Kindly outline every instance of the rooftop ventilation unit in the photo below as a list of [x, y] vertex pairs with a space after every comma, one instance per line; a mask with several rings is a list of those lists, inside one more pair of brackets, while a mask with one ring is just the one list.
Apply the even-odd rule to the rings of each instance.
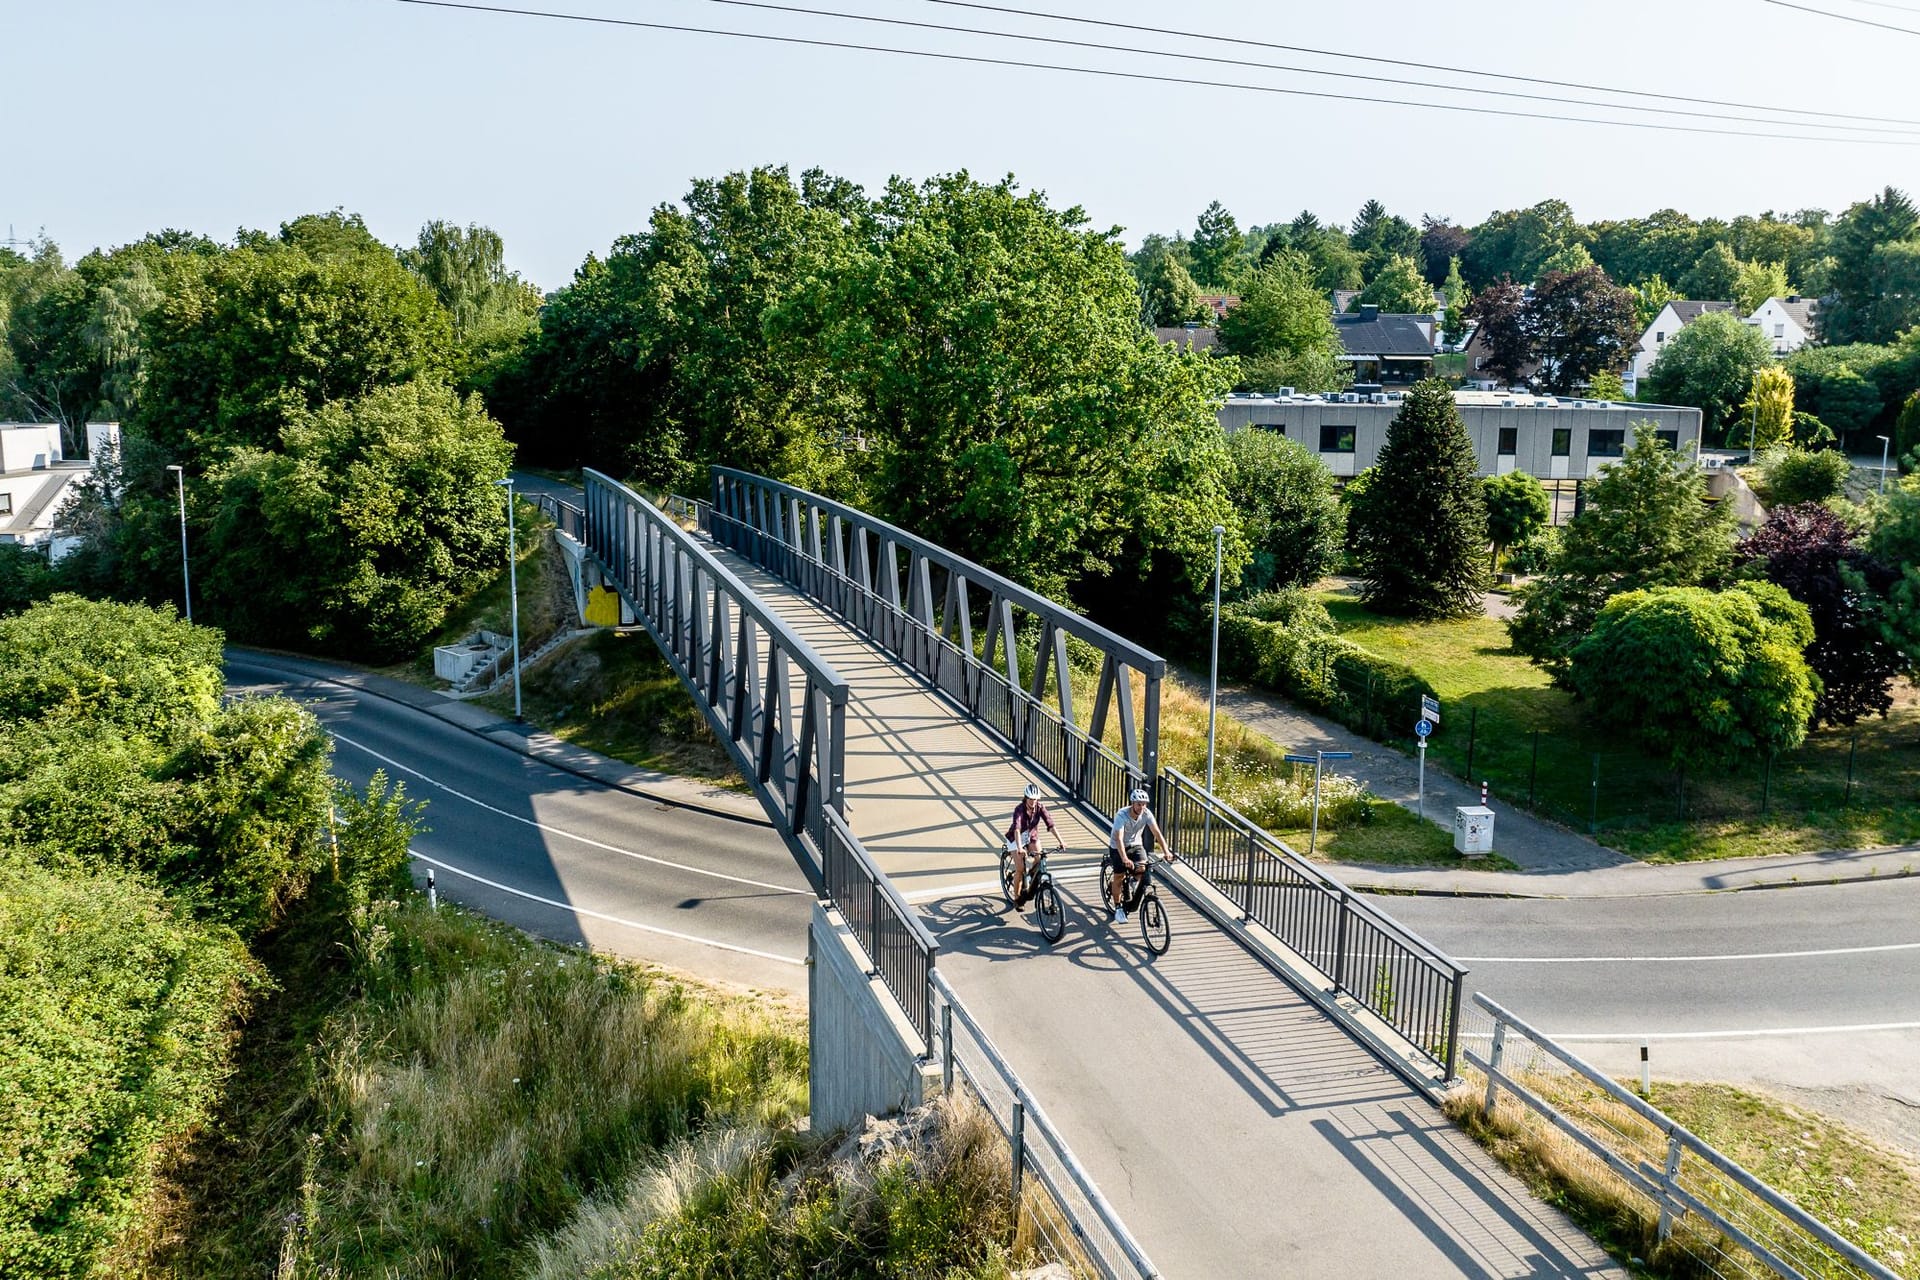
[[1503, 407], [1514, 407], [1516, 403], [1515, 399], [1510, 396], [1504, 396], [1500, 402]]
[[1288, 386], [1284, 386], [1277, 389], [1276, 395], [1280, 398], [1287, 399], [1293, 398], [1295, 394], [1295, 388]]
[[1388, 403], [1388, 396], [1384, 393], [1376, 392], [1370, 394], [1367, 398], [1369, 403], [1378, 404], [1383, 404]]

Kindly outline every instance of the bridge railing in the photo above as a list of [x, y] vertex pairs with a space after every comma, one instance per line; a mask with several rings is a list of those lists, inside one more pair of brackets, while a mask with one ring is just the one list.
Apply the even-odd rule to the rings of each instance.
[[1331, 982], [1334, 990], [1357, 1000], [1451, 1078], [1456, 1075], [1466, 968], [1310, 864], [1298, 854], [1173, 768], [1162, 773], [1158, 814], [1169, 843], [1191, 870], [1241, 909], [1243, 922], [1259, 925]]
[[933, 1025], [934, 979], [938, 942], [888, 877], [878, 867], [838, 812], [827, 811], [826, 834], [821, 850], [826, 891], [884, 983], [931, 1052]]
[[[777, 575], [836, 613], [1004, 736], [1012, 746], [1052, 773], [1074, 797], [1110, 810], [1123, 801], [1133, 779], [1155, 776], [1164, 659], [1027, 588], [871, 515], [800, 489], [730, 468], [715, 467], [708, 527], [714, 540]], [[1093, 647], [1102, 661], [1089, 723], [1083, 730], [1075, 717], [1069, 638]], [[1023, 679], [1019, 627], [1038, 627], [1033, 670]], [[1117, 755], [1102, 744], [1111, 718], [1122, 747]], [[974, 638], [975, 618], [985, 619], [979, 650]], [[1141, 678], [1139, 716], [1134, 704], [1136, 674]]]
[[584, 544], [584, 510], [549, 493], [521, 494], [553, 520], [559, 532]]
[[[944, 1088], [949, 1091], [963, 1080], [1010, 1142], [1013, 1196], [1018, 1226], [1027, 1226], [1045, 1254], [1077, 1276], [1090, 1273], [1106, 1280], [1155, 1280], [1160, 1274], [1034, 1098], [943, 977], [936, 976]], [[1027, 1179], [1037, 1182], [1045, 1198], [1027, 1195]]]
[[[1733, 1280], [1898, 1280], [1898, 1273], [1655, 1107], [1485, 996], [1476, 993], [1475, 1004], [1491, 1022], [1491, 1035], [1476, 1034], [1464, 1059], [1485, 1077], [1485, 1094], [1480, 1110], [1489, 1125], [1504, 1133], [1518, 1130], [1561, 1177], [1592, 1189], [1589, 1194], [1638, 1215], [1662, 1247], [1683, 1251], [1698, 1273]], [[1869, 1224], [1867, 1238], [1882, 1249], [1912, 1247], [1882, 1224]]]

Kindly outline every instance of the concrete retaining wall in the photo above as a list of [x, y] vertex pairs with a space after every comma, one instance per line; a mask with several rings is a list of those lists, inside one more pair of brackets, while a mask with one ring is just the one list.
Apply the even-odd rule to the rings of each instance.
[[916, 1107], [934, 1096], [939, 1088], [939, 1067], [928, 1058], [917, 1034], [879, 978], [868, 976], [866, 959], [837, 911], [816, 902], [813, 909], [809, 943], [809, 1038], [811, 1127], [817, 1133], [860, 1125], [866, 1115], [881, 1116]]

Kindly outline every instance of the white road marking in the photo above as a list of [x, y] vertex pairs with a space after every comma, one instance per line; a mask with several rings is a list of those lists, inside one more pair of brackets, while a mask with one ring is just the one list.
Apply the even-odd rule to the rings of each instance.
[[695, 874], [785, 894], [812, 897], [812, 890], [802, 890], [670, 861], [589, 838], [493, 806], [372, 749], [336, 731], [328, 730], [331, 737], [392, 767], [422, 780], [476, 807], [551, 834], [619, 855]]
[[1636, 956], [1502, 957], [1455, 957], [1462, 964], [1534, 964], [1661, 963], [1747, 961], [1863, 954], [1920, 950], [1920, 942], [1772, 952], [1727, 954]]
[[420, 861], [499, 891], [576, 914], [606, 921], [637, 930], [796, 966], [804, 966], [804, 959], [780, 955], [646, 924], [530, 893], [478, 875], [410, 849], [411, 856]]
[[1920, 1021], [1908, 1022], [1685, 1032], [1629, 1033], [1550, 1033], [1550, 1039], [1561, 1042], [1610, 1042], [1633, 1043], [1652, 1041], [1758, 1038], [1892, 1031], [1920, 1030]]

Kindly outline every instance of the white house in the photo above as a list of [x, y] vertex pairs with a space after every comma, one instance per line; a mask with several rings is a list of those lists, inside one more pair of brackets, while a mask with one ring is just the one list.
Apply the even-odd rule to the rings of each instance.
[[1637, 395], [1639, 381], [1650, 370], [1667, 343], [1683, 328], [1701, 315], [1713, 311], [1733, 311], [1733, 303], [1725, 301], [1674, 300], [1668, 303], [1654, 319], [1640, 339], [1623, 377], [1623, 384], [1628, 395]]
[[1775, 356], [1785, 356], [1814, 341], [1818, 301], [1795, 294], [1784, 298], [1770, 297], [1744, 322], [1757, 327], [1770, 344]]
[[0, 543], [16, 543], [43, 548], [56, 560], [70, 548], [69, 540], [53, 537], [54, 520], [69, 492], [90, 473], [94, 462], [118, 450], [119, 430], [117, 423], [87, 423], [89, 459], [65, 459], [59, 425], [0, 423]]

